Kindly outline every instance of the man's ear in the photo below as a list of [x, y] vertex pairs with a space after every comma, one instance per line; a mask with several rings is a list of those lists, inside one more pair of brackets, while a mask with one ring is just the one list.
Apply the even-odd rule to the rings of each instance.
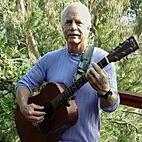
[[94, 37], [96, 32], [94, 31], [96, 31], [94, 27], [95, 26], [91, 26], [89, 30], [89, 38], [93, 38]]
[[88, 25], [87, 30], [88, 30], [88, 34], [90, 34], [91, 25]]
[[91, 25], [88, 25], [87, 29], [90, 31]]

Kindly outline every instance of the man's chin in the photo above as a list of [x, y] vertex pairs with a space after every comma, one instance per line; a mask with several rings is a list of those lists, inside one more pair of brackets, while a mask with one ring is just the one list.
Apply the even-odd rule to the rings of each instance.
[[72, 40], [68, 40], [67, 42], [70, 44], [79, 44], [80, 42], [80, 40], [76, 39]]

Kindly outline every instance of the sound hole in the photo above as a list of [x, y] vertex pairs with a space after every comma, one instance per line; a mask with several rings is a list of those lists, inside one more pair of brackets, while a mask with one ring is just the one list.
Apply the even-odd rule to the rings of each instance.
[[54, 124], [55, 113], [52, 105], [50, 102], [47, 102], [44, 107], [44, 112], [46, 113], [44, 117], [44, 121], [39, 124], [40, 131], [43, 133], [48, 133], [53, 126]]
[[52, 104], [49, 102], [47, 102], [44, 107], [44, 111], [46, 114], [45, 115], [45, 119], [49, 120], [53, 119], [54, 114], [54, 110]]

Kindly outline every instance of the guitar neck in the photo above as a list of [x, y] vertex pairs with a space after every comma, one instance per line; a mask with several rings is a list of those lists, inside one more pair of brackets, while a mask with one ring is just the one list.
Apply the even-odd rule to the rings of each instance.
[[[62, 93], [52, 100], [52, 103], [54, 107], [54, 109], [58, 108], [58, 107], [64, 103], [64, 104], [67, 103], [68, 99], [72, 96], [73, 96], [74, 93], [78, 90], [85, 84], [88, 82], [88, 81], [85, 76], [85, 74], [83, 74], [79, 79], [74, 82], [73, 83], [70, 87], [69, 87]], [[108, 57], [104, 57], [102, 60], [97, 63], [100, 67], [100, 68], [104, 68], [105, 66], [109, 64], [109, 62], [107, 58]]]

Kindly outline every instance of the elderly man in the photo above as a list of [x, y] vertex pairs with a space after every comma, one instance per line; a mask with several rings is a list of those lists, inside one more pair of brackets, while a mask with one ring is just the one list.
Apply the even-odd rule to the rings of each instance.
[[[16, 93], [17, 101], [19, 105], [21, 113], [27, 120], [32, 122], [39, 123], [44, 120], [45, 112], [42, 111], [45, 106], [40, 106], [36, 104], [28, 104], [28, 99], [31, 94], [32, 90], [36, 87], [42, 84], [44, 81], [53, 82], [66, 85], [67, 87], [71, 85], [73, 80], [73, 77], [76, 71], [82, 55], [85, 51], [87, 47], [87, 39], [90, 31], [91, 23], [91, 17], [87, 7], [83, 4], [79, 2], [76, 2], [71, 4], [62, 11], [61, 16], [61, 22], [62, 28], [66, 42], [66, 46], [58, 50], [50, 52], [44, 55], [37, 63], [18, 83], [16, 87]], [[60, 142], [97, 142], [99, 139], [99, 127], [100, 121], [99, 110], [101, 109], [107, 112], [111, 112], [115, 110], [119, 104], [119, 96], [117, 92], [117, 86], [115, 68], [113, 62], [104, 68], [106, 69], [101, 69], [96, 63], [102, 59], [103, 57], [107, 55], [107, 52], [99, 48], [95, 47], [91, 60], [90, 66], [85, 75], [88, 81], [84, 86], [74, 93], [75, 99], [76, 104], [78, 109], [78, 120], [74, 125], [63, 131], [60, 136]]]

